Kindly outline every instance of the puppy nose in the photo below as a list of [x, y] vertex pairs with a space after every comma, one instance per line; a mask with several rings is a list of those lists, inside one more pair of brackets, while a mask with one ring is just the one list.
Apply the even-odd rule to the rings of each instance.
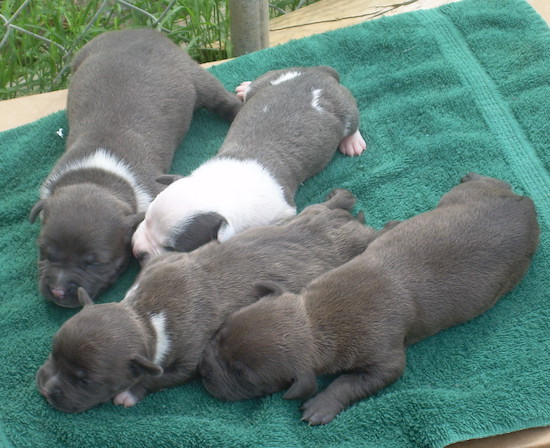
[[46, 394], [48, 399], [55, 401], [56, 401], [60, 400], [63, 396], [63, 394], [60, 388], [56, 386], [54, 388], [53, 386], [47, 394]]
[[62, 299], [65, 297], [66, 291], [64, 288], [56, 287], [52, 288], [51, 287], [51, 292], [54, 297], [58, 299]]

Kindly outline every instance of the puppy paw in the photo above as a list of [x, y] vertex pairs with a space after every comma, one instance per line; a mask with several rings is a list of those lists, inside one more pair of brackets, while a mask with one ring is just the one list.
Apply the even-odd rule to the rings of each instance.
[[343, 407], [339, 402], [326, 396], [319, 394], [304, 403], [301, 408], [303, 412], [301, 420], [308, 422], [309, 426], [323, 425], [332, 421], [338, 413], [342, 411]]
[[121, 405], [127, 408], [136, 405], [139, 401], [139, 399], [129, 391], [125, 391], [116, 395], [113, 399], [113, 403], [116, 405]]
[[366, 143], [358, 129], [355, 133], [341, 140], [339, 147], [340, 151], [345, 155], [351, 156], [360, 155], [366, 148]]
[[244, 81], [235, 89], [238, 97], [244, 102], [246, 99], [246, 95], [248, 91], [250, 88], [251, 81]]

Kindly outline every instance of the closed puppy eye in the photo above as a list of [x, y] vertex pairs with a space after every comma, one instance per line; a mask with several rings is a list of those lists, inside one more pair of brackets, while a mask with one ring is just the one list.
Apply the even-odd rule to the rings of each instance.
[[83, 257], [83, 261], [86, 267], [96, 267], [101, 266], [106, 263], [102, 263], [94, 254], [88, 254]]
[[93, 384], [94, 382], [90, 379], [86, 375], [84, 371], [78, 370], [80, 371], [75, 372], [74, 378], [74, 382], [79, 384], [80, 385], [85, 386], [89, 386]]
[[60, 257], [45, 249], [40, 248], [40, 251], [39, 256], [41, 260], [46, 260], [51, 263], [55, 263], [60, 261]]

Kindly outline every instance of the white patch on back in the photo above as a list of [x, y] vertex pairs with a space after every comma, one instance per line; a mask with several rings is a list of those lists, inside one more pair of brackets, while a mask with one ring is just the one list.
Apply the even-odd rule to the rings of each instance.
[[[224, 241], [236, 234], [250, 227], [275, 223], [295, 215], [296, 210], [285, 201], [283, 189], [266, 169], [254, 160], [239, 160], [228, 158], [215, 158], [202, 165], [188, 176], [173, 183], [157, 196], [148, 212], [155, 212], [158, 206], [160, 214], [159, 220], [168, 219], [159, 228], [171, 230], [177, 221], [183, 231], [187, 223], [194, 215], [205, 212], [217, 212], [227, 220], [227, 225], [223, 226], [218, 235], [219, 241]], [[169, 217], [165, 212], [173, 202], [178, 204], [177, 210], [172, 207]], [[157, 221], [156, 217], [149, 216], [153, 222]]]
[[298, 71], [290, 71], [283, 74], [276, 79], [271, 81], [272, 86], [273, 85], [277, 85], [281, 83], [292, 79], [302, 74]]
[[51, 191], [52, 185], [64, 175], [70, 172], [82, 169], [89, 169], [91, 168], [104, 170], [117, 176], [128, 182], [131, 186], [136, 197], [138, 212], [145, 212], [153, 198], [149, 195], [143, 186], [138, 181], [128, 165], [105, 149], [99, 148], [96, 152], [87, 157], [69, 164], [63, 167], [58, 171], [51, 173], [41, 188], [41, 198], [45, 199], [51, 195]]
[[151, 322], [155, 330], [156, 334], [156, 348], [154, 360], [153, 360], [155, 364], [160, 365], [164, 357], [168, 351], [170, 347], [170, 340], [166, 331], [165, 325], [166, 325], [165, 315], [166, 314], [162, 313], [151, 315]]
[[314, 89], [313, 91], [312, 89], [312, 94], [313, 98], [312, 99], [311, 104], [313, 108], [320, 112], [323, 112], [323, 110], [319, 103], [319, 99], [321, 95], [322, 91], [322, 89]]

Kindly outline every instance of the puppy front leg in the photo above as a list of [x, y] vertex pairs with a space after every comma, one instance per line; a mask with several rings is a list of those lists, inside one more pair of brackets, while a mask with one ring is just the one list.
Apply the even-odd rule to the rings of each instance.
[[144, 387], [139, 383], [131, 388], [122, 392], [121, 392], [114, 396], [113, 401], [114, 404], [123, 406], [127, 408], [136, 405], [147, 393]]
[[303, 413], [302, 420], [307, 422], [311, 425], [327, 424], [334, 419], [336, 415], [356, 401], [373, 394], [384, 387], [396, 381], [401, 375], [405, 366], [405, 356], [403, 351], [399, 359], [393, 358], [391, 363], [387, 363], [369, 366], [364, 372], [345, 374], [338, 377], [323, 391], [307, 401], [302, 406]]
[[195, 372], [191, 373], [186, 369], [171, 369], [169, 368], [164, 371], [162, 375], [157, 377], [146, 377], [129, 389], [116, 395], [113, 399], [114, 405], [121, 405], [125, 407], [130, 407], [135, 405], [145, 397], [149, 393], [181, 384], [190, 380], [196, 376]]

